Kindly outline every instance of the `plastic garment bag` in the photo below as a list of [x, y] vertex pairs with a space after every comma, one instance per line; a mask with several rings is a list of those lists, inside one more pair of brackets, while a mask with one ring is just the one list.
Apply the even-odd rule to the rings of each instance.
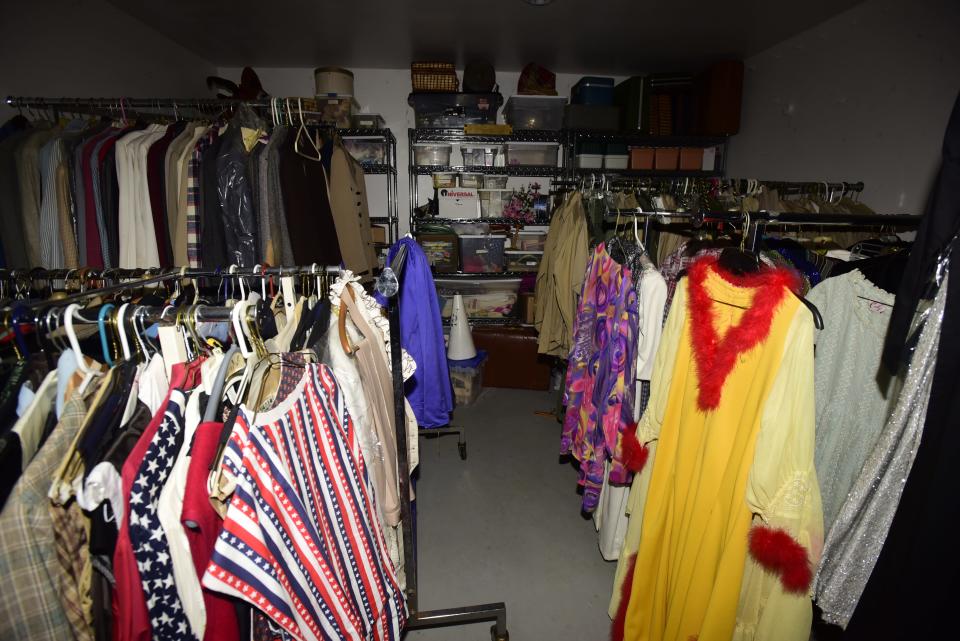
[[258, 224], [255, 212], [251, 184], [251, 177], [248, 172], [248, 153], [244, 144], [242, 128], [261, 129], [265, 126], [248, 107], [241, 105], [223, 136], [223, 141], [216, 159], [218, 197], [220, 202], [227, 254], [229, 261], [241, 267], [250, 267], [257, 263], [257, 230]]

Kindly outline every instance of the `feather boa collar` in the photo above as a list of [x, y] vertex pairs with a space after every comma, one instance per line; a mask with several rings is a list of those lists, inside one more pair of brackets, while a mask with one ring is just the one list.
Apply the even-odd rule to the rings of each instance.
[[[739, 276], [728, 273], [720, 267], [716, 256], [705, 256], [689, 267], [689, 312], [691, 319], [691, 337], [699, 384], [698, 406], [701, 411], [716, 409], [720, 402], [723, 385], [737, 361], [737, 356], [751, 349], [767, 338], [775, 311], [790, 289], [795, 289], [797, 285], [796, 275], [786, 268], [766, 269], [756, 273]], [[712, 271], [734, 286], [756, 290], [751, 307], [744, 313], [737, 325], [730, 327], [722, 339], [717, 335], [714, 305], [723, 304], [712, 301], [704, 282]]]

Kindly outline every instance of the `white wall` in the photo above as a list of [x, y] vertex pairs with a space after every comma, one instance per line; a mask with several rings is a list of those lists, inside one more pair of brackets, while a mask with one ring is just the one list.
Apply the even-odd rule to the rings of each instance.
[[[160, 97], [185, 97], [208, 96], [204, 78], [214, 72], [214, 66], [103, 0], [35, 0], [31, 1], [5, 2], [0, 25], [0, 99], [10, 95], [52, 97], [95, 97], [99, 96]], [[5, 107], [0, 107], [0, 121], [12, 113]]]
[[[411, 88], [410, 69], [364, 69], [352, 68], [355, 78], [354, 89], [357, 99], [365, 110], [382, 115], [398, 141], [400, 233], [408, 231], [409, 205], [409, 191], [407, 179], [408, 151], [407, 129], [415, 126], [413, 110], [406, 104]], [[313, 68], [257, 68], [257, 72], [266, 91], [272, 95], [281, 96], [309, 96], [315, 94]], [[372, 216], [386, 215], [385, 187], [381, 177], [371, 175], [368, 179], [368, 197]], [[519, 71], [497, 71], [497, 81], [505, 100], [516, 92]], [[569, 96], [570, 89], [584, 74], [557, 74], [557, 94]], [[218, 75], [237, 81], [242, 70], [238, 68], [218, 68]], [[424, 194], [422, 187], [429, 183], [429, 177], [421, 177], [422, 183], [420, 193]], [[452, 164], [459, 164], [459, 159], [455, 149]], [[511, 186], [522, 181], [511, 179]], [[534, 179], [525, 179], [521, 182], [529, 182]]]
[[728, 164], [729, 176], [792, 180], [864, 180], [864, 201], [881, 213], [922, 213], [939, 158], [946, 122], [960, 86], [960, 3], [955, 0], [870, 0], [747, 60], [741, 133], [732, 140]]

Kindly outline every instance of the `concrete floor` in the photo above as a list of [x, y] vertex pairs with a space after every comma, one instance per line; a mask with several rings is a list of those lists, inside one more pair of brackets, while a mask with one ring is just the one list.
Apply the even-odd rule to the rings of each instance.
[[[420, 475], [417, 488], [420, 600], [421, 611], [505, 601], [510, 641], [601, 641], [609, 638], [610, 621], [606, 613], [616, 564], [601, 560], [593, 522], [582, 517], [574, 467], [558, 462], [560, 426], [553, 417], [536, 416], [535, 411], [552, 409], [553, 396], [545, 392], [487, 388], [473, 406], [456, 410], [454, 423], [468, 428], [468, 460], [459, 460], [456, 435], [420, 439]], [[405, 637], [407, 641], [489, 641], [491, 622], [410, 632]]]

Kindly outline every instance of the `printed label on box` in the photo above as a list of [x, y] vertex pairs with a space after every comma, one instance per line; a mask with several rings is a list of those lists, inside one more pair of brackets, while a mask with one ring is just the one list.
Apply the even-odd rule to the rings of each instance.
[[474, 188], [464, 188], [441, 188], [438, 193], [439, 207], [439, 213], [440, 217], [457, 218], [475, 218], [480, 216], [478, 190]]

